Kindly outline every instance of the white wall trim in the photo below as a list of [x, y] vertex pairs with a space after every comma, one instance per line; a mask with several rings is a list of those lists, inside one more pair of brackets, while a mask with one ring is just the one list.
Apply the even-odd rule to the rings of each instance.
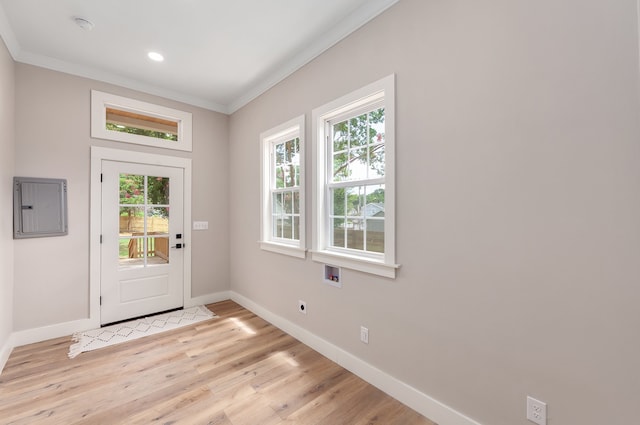
[[13, 334], [10, 334], [7, 340], [4, 345], [0, 349], [0, 373], [2, 372], [11, 353], [14, 347], [15, 347], [13, 339]]
[[68, 336], [70, 341], [73, 333], [87, 330], [95, 328], [99, 326], [90, 319], [81, 319], [77, 320], [51, 325], [15, 332], [12, 334], [13, 342], [13, 346], [15, 347], [61, 337]]
[[187, 308], [199, 305], [203, 305], [210, 304], [231, 299], [231, 295], [230, 291], [220, 291], [222, 292], [213, 293], [195, 297], [185, 300], [185, 303], [184, 307]]
[[[70, 337], [75, 333], [100, 327], [99, 320], [84, 319], [56, 324], [15, 332], [10, 335], [8, 340], [0, 350], [0, 371], [2, 370], [12, 351], [15, 347], [61, 337], [68, 336]], [[185, 300], [185, 308], [200, 305], [210, 304], [230, 299], [231, 295], [229, 291], [221, 291]]]
[[[440, 425], [481, 425], [480, 423], [410, 386], [394, 377], [288, 320], [275, 314], [242, 295], [232, 291], [223, 291], [191, 298], [185, 302], [185, 307], [204, 304], [208, 304], [231, 299], [271, 323], [338, 364]], [[8, 340], [0, 350], [0, 373], [4, 367], [14, 347], [65, 336], [70, 336], [76, 332], [97, 327], [91, 319], [84, 319], [11, 333]]]
[[321, 37], [309, 44], [282, 63], [275, 69], [262, 76], [253, 86], [249, 87], [229, 103], [224, 105], [205, 98], [178, 92], [150, 84], [140, 80], [125, 77], [89, 66], [84, 66], [24, 50], [19, 44], [6, 16], [4, 9], [0, 6], [0, 33], [15, 61], [69, 74], [96, 80], [155, 95], [226, 114], [231, 114], [274, 86], [314, 59], [346, 37], [395, 4], [399, 0], [369, 0], [366, 4], [345, 17]]
[[227, 106], [212, 101], [208, 99], [179, 92], [154, 85], [148, 83], [143, 81], [125, 77], [114, 73], [93, 67], [81, 65], [23, 50], [17, 47], [13, 56], [15, 61], [84, 78], [95, 80], [173, 100], [224, 114], [229, 114], [229, 110]]
[[275, 314], [240, 294], [230, 290], [231, 299], [284, 331], [361, 378], [440, 425], [481, 425], [480, 423], [412, 387], [335, 345], [323, 339], [292, 322]]
[[395, 4], [399, 0], [369, 0], [362, 6], [336, 23], [333, 28], [327, 31], [320, 37], [305, 46], [305, 48], [280, 65], [274, 72], [270, 73], [259, 79], [256, 83], [228, 105], [228, 113], [232, 114], [285, 79], [323, 53]]

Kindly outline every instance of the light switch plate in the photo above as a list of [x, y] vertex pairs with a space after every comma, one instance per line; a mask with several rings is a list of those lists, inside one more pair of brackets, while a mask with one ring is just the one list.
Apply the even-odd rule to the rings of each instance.
[[208, 228], [208, 222], [206, 221], [194, 221], [193, 224], [193, 230], [207, 230]]

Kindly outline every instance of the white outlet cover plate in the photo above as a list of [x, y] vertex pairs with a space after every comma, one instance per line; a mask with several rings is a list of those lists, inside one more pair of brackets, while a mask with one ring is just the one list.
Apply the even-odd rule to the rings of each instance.
[[361, 326], [360, 338], [362, 343], [368, 344], [369, 342], [369, 330], [365, 326]]
[[527, 395], [527, 419], [530, 421], [539, 425], [547, 425], [547, 404]]

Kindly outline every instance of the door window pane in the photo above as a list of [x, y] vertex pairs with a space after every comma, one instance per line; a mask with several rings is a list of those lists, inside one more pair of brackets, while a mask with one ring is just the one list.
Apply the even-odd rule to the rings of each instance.
[[159, 234], [161, 233], [168, 234], [169, 228], [169, 207], [155, 207], [147, 209], [147, 234]]
[[163, 177], [157, 177], [149, 176], [147, 179], [148, 201], [149, 204], [160, 205], [169, 205], [169, 178]]
[[144, 266], [144, 239], [140, 238], [119, 238], [119, 265], [128, 267], [137, 266]]
[[144, 188], [145, 184], [143, 175], [120, 174], [120, 204], [144, 204], [145, 199], [144, 192]]
[[120, 234], [130, 236], [135, 233], [140, 233], [144, 232], [144, 207], [126, 206], [125, 207], [121, 206], [120, 209], [119, 224]]
[[169, 241], [168, 237], [147, 237], [147, 264], [167, 264], [169, 261]]
[[170, 179], [165, 177], [125, 174], [120, 174], [119, 201], [119, 263], [121, 267], [143, 266], [169, 263], [169, 191]]

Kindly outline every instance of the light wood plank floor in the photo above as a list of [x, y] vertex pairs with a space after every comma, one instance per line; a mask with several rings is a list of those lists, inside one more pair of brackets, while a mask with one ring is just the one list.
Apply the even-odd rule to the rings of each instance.
[[67, 359], [70, 337], [61, 338], [15, 348], [0, 376], [0, 424], [160, 424], [261, 425], [284, 424], [362, 425], [366, 424], [429, 425], [433, 423], [232, 301], [226, 301], [207, 306], [220, 317], [184, 328], [81, 354], [74, 359]]

